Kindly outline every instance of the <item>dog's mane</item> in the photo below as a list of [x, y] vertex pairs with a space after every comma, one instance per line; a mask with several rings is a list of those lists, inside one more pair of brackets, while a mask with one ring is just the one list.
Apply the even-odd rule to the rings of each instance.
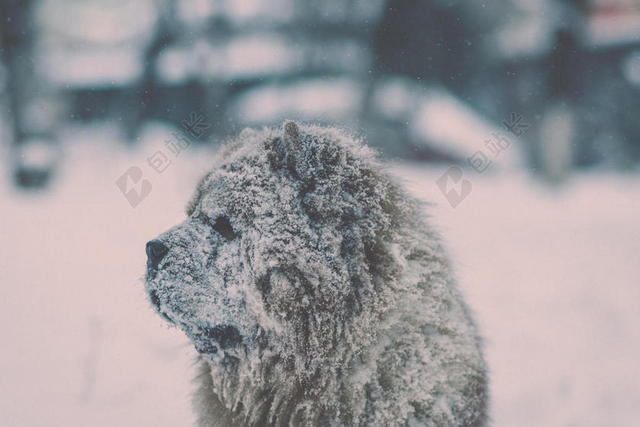
[[[332, 128], [285, 125], [284, 135], [280, 130], [245, 131], [221, 151], [213, 171], [200, 182], [186, 212], [190, 215], [214, 188], [211, 182], [221, 175], [246, 189], [251, 200], [240, 199], [229, 209], [235, 222], [266, 231], [262, 237], [240, 229], [243, 263], [251, 267], [250, 276], [261, 297], [261, 305], [278, 328], [258, 327], [253, 338], [254, 347], [241, 362], [232, 366], [201, 360], [200, 389], [196, 405], [202, 415], [225, 407], [225, 422], [241, 425], [326, 425], [382, 425], [401, 419], [417, 421], [434, 420], [434, 424], [485, 422], [485, 367], [480, 354], [480, 343], [467, 307], [458, 293], [438, 235], [427, 224], [419, 202], [407, 194], [399, 183], [376, 161], [375, 155], [351, 135]], [[294, 218], [271, 218], [283, 210], [280, 206], [259, 206], [261, 200], [277, 200], [291, 207], [285, 212]]]

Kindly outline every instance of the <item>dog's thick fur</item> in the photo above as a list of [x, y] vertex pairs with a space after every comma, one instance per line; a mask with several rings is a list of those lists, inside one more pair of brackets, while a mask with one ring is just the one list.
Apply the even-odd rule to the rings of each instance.
[[199, 352], [198, 390], [193, 401], [201, 426], [325, 425], [374, 426], [392, 425], [479, 426], [487, 424], [487, 372], [476, 328], [452, 277], [451, 270], [437, 234], [424, 222], [422, 207], [387, 174], [368, 149], [347, 134], [331, 128], [298, 125], [288, 121], [281, 129], [245, 130], [221, 151], [213, 169], [200, 183], [187, 209], [188, 219], [156, 238], [169, 249], [158, 266], [147, 272], [146, 288], [156, 309], [165, 318], [185, 331]]

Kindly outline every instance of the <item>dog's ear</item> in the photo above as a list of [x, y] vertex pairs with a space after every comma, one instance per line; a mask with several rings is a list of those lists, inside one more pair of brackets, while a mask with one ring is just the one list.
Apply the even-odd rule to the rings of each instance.
[[331, 135], [324, 132], [315, 132], [310, 128], [301, 129], [299, 125], [293, 121], [288, 120], [283, 123], [282, 130], [264, 143], [272, 170], [287, 170], [293, 178], [312, 186], [315, 180], [329, 177], [340, 168], [340, 163], [344, 161], [344, 154], [342, 150], [337, 149], [335, 144], [329, 143]]
[[298, 153], [300, 149], [300, 132], [298, 127], [296, 123], [292, 121], [285, 121], [283, 128], [283, 138], [288, 155], [295, 157]]
[[297, 169], [300, 169], [296, 164], [305, 158], [302, 153], [301, 134], [299, 127], [294, 121], [286, 120], [283, 125], [280, 132], [271, 138], [264, 142], [264, 147], [267, 152], [270, 165], [273, 170], [288, 169], [294, 177], [298, 178]]
[[282, 130], [282, 138], [284, 142], [284, 147], [286, 152], [285, 156], [287, 168], [294, 178], [301, 179], [305, 176], [306, 164], [306, 159], [303, 150], [300, 131], [296, 123], [292, 121], [285, 121]]

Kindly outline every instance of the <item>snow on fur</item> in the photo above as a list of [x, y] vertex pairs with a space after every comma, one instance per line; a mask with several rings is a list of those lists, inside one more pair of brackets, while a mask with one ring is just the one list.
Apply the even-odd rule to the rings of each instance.
[[376, 160], [374, 154], [354, 137], [333, 128], [297, 125], [290, 121], [280, 129], [246, 130], [221, 150], [211, 171], [200, 183], [187, 209], [188, 219], [156, 238], [170, 250], [157, 267], [147, 272], [146, 288], [157, 311], [170, 322], [184, 330], [200, 354], [199, 387], [193, 402], [202, 425], [485, 425], [487, 409], [487, 372], [476, 328], [458, 291], [439, 238], [422, 217], [419, 202], [409, 197]]

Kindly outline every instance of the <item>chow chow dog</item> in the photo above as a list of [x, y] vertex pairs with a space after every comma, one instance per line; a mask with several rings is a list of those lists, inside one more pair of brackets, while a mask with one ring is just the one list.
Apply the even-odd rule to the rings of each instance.
[[193, 401], [200, 426], [331, 425], [358, 426], [482, 426], [487, 424], [488, 382], [481, 342], [468, 308], [460, 294], [438, 234], [426, 223], [423, 205], [409, 195], [359, 139], [335, 128], [296, 124], [288, 120], [280, 129], [246, 130], [220, 150], [209, 173], [200, 182], [186, 210], [187, 219], [147, 243], [147, 269], [145, 286], [153, 308], [168, 322], [184, 331], [198, 352], [197, 390]]

